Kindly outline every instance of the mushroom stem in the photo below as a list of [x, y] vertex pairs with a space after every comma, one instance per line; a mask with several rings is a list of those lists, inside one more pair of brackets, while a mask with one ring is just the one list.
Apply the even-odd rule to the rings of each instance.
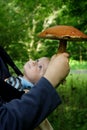
[[66, 52], [67, 40], [60, 40], [58, 51], [58, 55], [60, 53]]

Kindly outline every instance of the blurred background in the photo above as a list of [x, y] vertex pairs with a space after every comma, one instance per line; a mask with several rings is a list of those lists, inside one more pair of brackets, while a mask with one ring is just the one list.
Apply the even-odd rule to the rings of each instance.
[[[50, 0], [23, 0], [25, 1], [17, 0], [0, 0], [0, 45], [4, 47], [4, 48], [8, 53], [14, 61], [18, 67], [22, 70], [22, 67], [25, 62], [30, 58], [35, 59], [43, 56], [47, 56], [50, 57], [57, 52], [58, 44], [59, 41], [55, 40], [42, 39], [38, 38], [38, 34], [43, 30], [49, 27], [57, 25], [68, 25], [73, 26], [77, 28], [86, 34], [87, 34], [87, 1], [85, 0], [78, 0], [80, 1], [72, 0], [54, 0], [56, 1]], [[70, 61], [71, 71], [65, 83], [58, 88], [58, 90], [61, 96], [63, 103], [48, 117], [52, 124], [54, 128], [54, 130], [86, 130], [87, 128], [87, 41], [83, 42], [85, 41], [79, 42], [74, 41], [69, 43], [67, 47], [67, 52], [69, 52], [70, 56]]]

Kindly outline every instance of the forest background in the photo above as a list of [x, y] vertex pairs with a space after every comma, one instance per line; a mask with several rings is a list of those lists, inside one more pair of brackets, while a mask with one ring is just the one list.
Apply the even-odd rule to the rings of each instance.
[[[2, 45], [14, 60], [20, 60], [25, 63], [26, 60], [30, 58], [37, 58], [42, 56], [46, 56], [50, 57], [51, 56], [57, 52], [58, 45], [58, 41], [50, 40], [46, 40], [38, 38], [38, 34], [43, 30], [49, 27], [57, 25], [66, 25], [73, 26], [77, 28], [86, 34], [87, 34], [87, 1], [83, 0], [79, 0], [79, 2], [75, 0], [54, 0], [56, 1], [50, 0], [35, 0], [37, 1], [27, 0], [23, 1], [19, 0], [1, 0], [0, 3], [0, 45]], [[67, 47], [67, 50], [70, 54], [71, 59], [80, 60], [87, 60], [87, 42], [78, 42], [74, 41], [74, 43], [70, 42]]]
[[[66, 25], [73, 26], [77, 28], [86, 34], [87, 34], [87, 1], [85, 0], [78, 0], [80, 1], [72, 0], [23, 0], [25, 1], [19, 0], [0, 0], [0, 45], [4, 47], [4, 48], [15, 62], [19, 66], [17, 67], [22, 68], [23, 64], [30, 58], [31, 58], [35, 59], [43, 56], [47, 56], [50, 57], [57, 52], [58, 44], [59, 41], [55, 40], [41, 39], [37, 35], [43, 30], [49, 27], [57, 25]], [[69, 52], [70, 56], [70, 64], [72, 61], [72, 65], [71, 68], [76, 69], [80, 69], [80, 71], [71, 72], [66, 81], [67, 82], [63, 84], [65, 85], [59, 85], [62, 86], [58, 88], [58, 92], [60, 93], [62, 100], [62, 104], [48, 117], [51, 123], [54, 128], [54, 130], [86, 130], [87, 128], [87, 41], [78, 42], [74, 41], [69, 43], [67, 47], [67, 52]], [[83, 69], [86, 69], [83, 74]]]

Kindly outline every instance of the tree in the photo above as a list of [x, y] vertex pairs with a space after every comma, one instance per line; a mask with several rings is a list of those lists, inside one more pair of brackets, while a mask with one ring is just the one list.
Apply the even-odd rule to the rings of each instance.
[[[85, 33], [87, 33], [86, 17], [86, 9], [87, 3], [85, 0], [81, 1], [81, 0], [79, 2], [74, 0], [70, 1], [71, 0], [54, 0], [56, 1], [50, 0], [50, 3], [49, 0], [35, 0], [37, 1], [27, 0], [23, 1], [17, 0], [13, 0], [5, 1], [1, 0], [0, 5], [0, 17], [1, 15], [0, 22], [0, 44], [7, 50], [14, 60], [19, 60], [21, 56], [21, 60], [25, 62], [28, 58], [37, 58], [44, 55], [45, 56], [52, 56], [57, 51], [56, 47], [58, 46], [57, 41], [47, 40], [48, 39], [45, 40], [38, 38], [38, 33], [47, 28], [52, 26], [59, 25], [70, 25], [75, 27], [79, 29]], [[79, 59], [79, 53], [76, 53], [78, 50], [78, 46], [74, 46], [74, 44], [69, 44], [68, 49], [73, 59]], [[83, 52], [87, 52], [87, 46], [86, 41], [85, 43], [80, 45], [81, 47], [81, 51]], [[72, 55], [72, 47], [74, 51], [74, 47], [75, 48], [75, 55]], [[84, 59], [86, 59], [85, 53], [82, 53]]]

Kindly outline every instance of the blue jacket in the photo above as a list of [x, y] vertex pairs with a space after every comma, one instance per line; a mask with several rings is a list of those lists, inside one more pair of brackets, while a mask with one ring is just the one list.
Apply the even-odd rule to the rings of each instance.
[[25, 94], [20, 98], [22, 99], [14, 99], [11, 101], [7, 103], [3, 104], [1, 102], [0, 107], [0, 130], [32, 130], [43, 120], [61, 103], [60, 97], [58, 95], [56, 91], [48, 81], [43, 77], [42, 77], [36, 85], [31, 89], [29, 93]]

